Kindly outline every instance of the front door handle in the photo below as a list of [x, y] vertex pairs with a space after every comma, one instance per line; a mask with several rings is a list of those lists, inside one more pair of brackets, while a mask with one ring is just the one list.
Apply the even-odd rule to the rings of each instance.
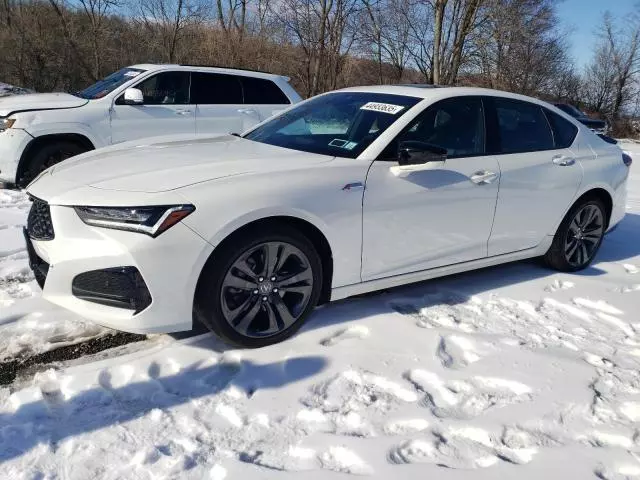
[[575, 164], [576, 162], [574, 158], [563, 155], [557, 155], [552, 158], [552, 162], [556, 165], [563, 166], [570, 166]]
[[489, 171], [479, 171], [474, 173], [469, 179], [474, 183], [480, 185], [490, 184], [498, 178], [499, 174]]
[[183, 110], [176, 110], [175, 113], [176, 115], [180, 115], [184, 116], [189, 115], [191, 114], [191, 110], [185, 109], [181, 109]]

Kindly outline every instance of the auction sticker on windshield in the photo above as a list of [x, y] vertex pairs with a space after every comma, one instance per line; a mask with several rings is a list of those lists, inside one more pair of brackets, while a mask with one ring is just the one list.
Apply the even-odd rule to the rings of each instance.
[[360, 107], [361, 110], [367, 110], [381, 112], [395, 115], [406, 107], [403, 106], [385, 103], [369, 102]]

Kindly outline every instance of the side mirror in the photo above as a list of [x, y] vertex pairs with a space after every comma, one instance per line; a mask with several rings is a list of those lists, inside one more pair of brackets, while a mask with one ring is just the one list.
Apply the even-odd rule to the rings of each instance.
[[128, 105], [140, 105], [144, 104], [144, 99], [143, 94], [141, 90], [136, 88], [127, 88], [124, 92], [124, 103]]
[[441, 147], [427, 143], [418, 141], [405, 141], [400, 143], [398, 151], [398, 164], [401, 166], [424, 164], [430, 162], [444, 162], [447, 157], [447, 150]]

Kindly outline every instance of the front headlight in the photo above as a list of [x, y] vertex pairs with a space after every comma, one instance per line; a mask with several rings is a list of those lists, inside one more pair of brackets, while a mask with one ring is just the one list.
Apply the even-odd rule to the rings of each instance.
[[74, 207], [76, 212], [85, 224], [94, 226], [143, 233], [153, 237], [157, 236], [179, 222], [195, 210], [194, 205], [171, 205], [167, 206], [123, 207], [86, 207], [82, 206]]
[[0, 117], [0, 132], [2, 132], [10, 128], [15, 124], [16, 120], [17, 119], [5, 118]]

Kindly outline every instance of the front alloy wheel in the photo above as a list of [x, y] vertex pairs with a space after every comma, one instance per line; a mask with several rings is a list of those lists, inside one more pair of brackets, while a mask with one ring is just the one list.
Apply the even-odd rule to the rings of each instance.
[[215, 251], [203, 270], [197, 288], [194, 312], [197, 318], [225, 341], [236, 346], [252, 348], [264, 346], [279, 342], [293, 335], [301, 326], [318, 302], [322, 286], [322, 262], [312, 243], [301, 233], [287, 225], [276, 225], [244, 231], [229, 238]]
[[310, 301], [314, 286], [310, 263], [306, 255], [293, 245], [283, 241], [272, 241], [257, 245], [242, 254], [228, 270], [223, 281], [220, 300], [223, 314], [228, 324], [240, 335], [253, 338], [275, 335], [291, 327], [301, 316]]

